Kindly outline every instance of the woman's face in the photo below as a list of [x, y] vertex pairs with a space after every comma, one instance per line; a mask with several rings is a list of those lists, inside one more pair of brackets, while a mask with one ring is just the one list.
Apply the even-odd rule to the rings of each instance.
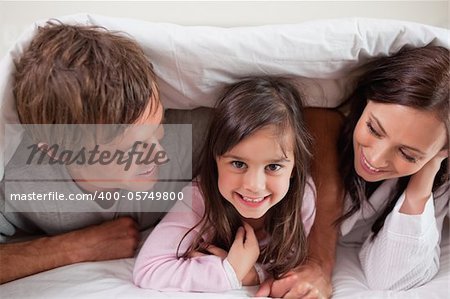
[[353, 134], [354, 158], [354, 166], [356, 171], [364, 180], [372, 182], [411, 175], [417, 172], [443, 149], [446, 143], [446, 127], [432, 112], [424, 111], [401, 105], [380, 103], [369, 100], [356, 126]]

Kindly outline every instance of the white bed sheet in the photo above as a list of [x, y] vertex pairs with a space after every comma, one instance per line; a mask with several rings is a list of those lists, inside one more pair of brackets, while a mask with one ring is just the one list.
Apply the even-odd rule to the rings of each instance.
[[[12, 299], [16, 298], [31, 299], [63, 299], [136, 298], [239, 298], [252, 297], [256, 291], [256, 287], [246, 287], [240, 290], [229, 291], [224, 293], [193, 293], [163, 292], [141, 289], [133, 285], [132, 280], [133, 258], [109, 261], [81, 263], [58, 268], [8, 283], [0, 286], [0, 297]], [[420, 299], [424, 298], [431, 299], [450, 299], [450, 246], [448, 222], [446, 222], [441, 247], [441, 267], [435, 278], [423, 286], [406, 291], [377, 291], [368, 289], [357, 257], [357, 248], [351, 248], [339, 246], [337, 252], [337, 260], [333, 278], [334, 293], [332, 299]]]

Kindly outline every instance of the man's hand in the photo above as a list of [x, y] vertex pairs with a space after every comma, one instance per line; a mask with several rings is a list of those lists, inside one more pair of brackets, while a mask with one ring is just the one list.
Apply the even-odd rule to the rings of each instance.
[[60, 235], [39, 238], [31, 241], [5, 244], [0, 244], [0, 264], [2, 268], [0, 272], [0, 283], [6, 282], [44, 271], [79, 262], [107, 260], [120, 258], [133, 257], [139, 241], [139, 234], [135, 221], [127, 217], [118, 219]]
[[127, 217], [123, 217], [118, 219], [110, 221], [83, 229], [68, 233], [64, 236], [65, 242], [68, 246], [67, 251], [73, 259], [73, 262], [94, 261], [108, 260], [115, 259], [133, 257], [139, 242], [139, 232], [136, 222], [131, 218]]
[[271, 278], [262, 283], [255, 296], [261, 296], [283, 298], [323, 299], [331, 297], [332, 291], [331, 282], [327, 281], [321, 267], [314, 262], [308, 261], [303, 265], [294, 270], [289, 272], [277, 281]]

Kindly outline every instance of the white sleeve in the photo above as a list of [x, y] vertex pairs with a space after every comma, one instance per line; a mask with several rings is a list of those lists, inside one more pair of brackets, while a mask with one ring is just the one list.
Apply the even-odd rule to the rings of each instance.
[[227, 277], [230, 283], [232, 289], [238, 289], [242, 288], [242, 284], [239, 280], [233, 268], [229, 262], [227, 258], [225, 258], [222, 263]]
[[367, 238], [362, 246], [359, 256], [362, 268], [367, 280], [368, 286], [373, 289], [405, 290], [428, 282], [437, 272], [439, 268], [439, 258], [440, 254], [439, 239], [441, 228], [437, 228], [433, 196], [431, 195], [426, 204], [423, 213], [419, 215], [409, 215], [400, 213], [399, 210], [405, 198], [405, 193], [403, 193], [396, 204], [393, 210], [387, 217], [383, 227], [379, 232], [375, 239], [371, 241], [371, 235]]

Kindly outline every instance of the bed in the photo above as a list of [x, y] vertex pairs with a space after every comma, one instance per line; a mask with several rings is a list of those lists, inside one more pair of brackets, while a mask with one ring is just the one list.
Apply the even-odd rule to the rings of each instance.
[[[217, 92], [226, 84], [248, 75], [280, 75], [293, 77], [304, 92], [308, 106], [335, 107], [340, 104], [351, 89], [356, 67], [370, 58], [392, 54], [404, 46], [423, 46], [431, 43], [450, 48], [449, 33], [447, 29], [400, 21], [355, 18], [311, 21], [299, 24], [227, 28], [186, 26], [107, 17], [98, 15], [80, 14], [57, 18], [64, 22], [75, 24], [92, 24], [124, 32], [137, 40], [154, 63], [159, 82], [163, 104], [166, 108], [181, 109], [190, 109], [213, 106]], [[0, 293], [3, 298], [101, 298], [199, 298], [223, 298], [252, 296], [256, 289], [249, 288], [218, 294], [176, 293], [165, 293], [140, 289], [132, 284], [131, 277], [134, 258], [101, 262], [75, 264], [48, 271], [5, 284], [0, 287]], [[336, 267], [333, 276], [334, 291], [333, 298], [450, 298], [450, 254], [449, 225], [447, 220], [441, 246], [441, 269], [435, 278], [425, 285], [408, 291], [401, 292], [369, 290], [365, 285], [355, 248], [338, 247]], [[0, 131], [2, 135], [7, 124], [17, 124], [18, 120], [11, 89], [14, 61], [28, 44], [39, 24], [43, 24], [46, 20], [35, 22], [21, 37], [0, 62]], [[14, 139], [0, 138], [0, 180], [3, 176], [3, 165], [9, 161], [22, 136], [16, 135]]]
[[[256, 291], [256, 287], [246, 287], [240, 290], [230, 291], [223, 293], [192, 293], [160, 292], [136, 287], [131, 280], [134, 259], [129, 258], [119, 260], [74, 264], [45, 272], [5, 284], [0, 287], [0, 294], [4, 298], [60, 299], [63, 293], [65, 299], [76, 298], [96, 299], [103, 298], [233, 298], [252, 297]], [[333, 276], [333, 283], [334, 291], [332, 299], [385, 299], [389, 298], [396, 299], [440, 299], [449, 298], [450, 292], [450, 243], [448, 222], [441, 246], [441, 267], [438, 273], [432, 281], [423, 286], [403, 292], [369, 290], [365, 284], [365, 279], [360, 267], [357, 255], [357, 248], [338, 246], [336, 264]]]

